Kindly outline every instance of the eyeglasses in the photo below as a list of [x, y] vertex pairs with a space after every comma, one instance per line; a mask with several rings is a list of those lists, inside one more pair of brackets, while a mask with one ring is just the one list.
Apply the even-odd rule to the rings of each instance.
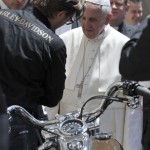
[[83, 15], [84, 11], [84, 5], [83, 8], [79, 11], [70, 16], [69, 17], [69, 21], [66, 22], [66, 25], [72, 24], [76, 21], [80, 19]]

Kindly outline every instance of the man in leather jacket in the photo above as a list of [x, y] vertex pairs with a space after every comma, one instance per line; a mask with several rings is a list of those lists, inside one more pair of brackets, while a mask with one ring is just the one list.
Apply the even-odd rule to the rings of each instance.
[[[80, 16], [80, 12], [82, 12], [82, 6], [79, 0], [32, 0], [33, 10], [29, 12], [28, 11], [20, 10], [20, 11], [8, 9], [9, 10], [0, 10], [0, 79], [0, 83], [3, 91], [5, 95], [7, 104], [8, 106], [15, 105], [20, 105], [28, 111], [37, 118], [39, 117], [38, 106], [43, 105], [50, 107], [57, 105], [61, 99], [63, 94], [65, 78], [66, 49], [64, 44], [60, 38], [56, 35], [55, 35], [53, 31], [68, 21], [72, 22]], [[20, 150], [37, 150], [38, 142], [35, 129], [29, 126], [25, 121], [18, 117], [19, 116], [14, 115], [11, 123], [10, 146], [11, 150], [15, 149]], [[77, 18], [73, 18], [74, 15]]]
[[[149, 61], [150, 55], [150, 16], [148, 16], [141, 24], [135, 34], [129, 42], [127, 42], [123, 48], [120, 61], [120, 67], [119, 67], [121, 75], [122, 75], [124, 79], [140, 81], [149, 81], [150, 79], [150, 59]], [[144, 96], [143, 103], [143, 128], [142, 143], [144, 150], [149, 150], [150, 146], [150, 98], [145, 98]]]

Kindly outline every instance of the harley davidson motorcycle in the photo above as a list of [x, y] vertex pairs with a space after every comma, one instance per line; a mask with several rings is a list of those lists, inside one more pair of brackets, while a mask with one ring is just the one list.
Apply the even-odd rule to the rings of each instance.
[[[101, 116], [107, 108], [112, 102], [126, 102], [129, 107], [133, 108], [137, 108], [139, 104], [139, 96], [150, 96], [150, 91], [146, 88], [140, 85], [136, 82], [130, 81], [126, 81], [120, 82], [114, 84], [109, 87], [104, 96], [99, 95], [92, 97], [85, 102], [81, 108], [77, 111], [68, 113], [64, 115], [56, 115], [55, 120], [41, 121], [35, 118], [23, 108], [15, 105], [8, 108], [7, 111], [10, 117], [14, 114], [20, 115], [24, 119], [29, 122], [33, 127], [41, 129], [42, 133], [41, 133], [45, 141], [40, 147], [39, 145], [39, 150], [123, 150], [121, 144], [116, 140], [108, 133], [101, 132], [100, 127], [100, 120]], [[96, 99], [101, 101], [99, 106], [93, 110], [89, 111], [85, 111], [85, 108], [88, 103]], [[122, 92], [124, 96], [119, 96], [117, 92]]]

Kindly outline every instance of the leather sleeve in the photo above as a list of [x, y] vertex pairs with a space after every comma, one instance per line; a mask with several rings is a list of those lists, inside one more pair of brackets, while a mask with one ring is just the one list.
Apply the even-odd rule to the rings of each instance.
[[125, 79], [141, 81], [150, 80], [150, 58], [149, 60], [150, 56], [150, 19], [148, 19], [146, 27], [142, 30], [141, 34], [139, 34], [139, 38], [136, 34], [136, 37], [132, 39], [128, 42], [125, 45], [122, 50], [121, 57], [120, 61], [119, 70], [121, 74]]
[[[57, 105], [61, 99], [63, 94], [63, 91], [65, 87], [65, 81], [66, 77], [65, 73], [66, 55], [66, 48], [67, 47], [63, 46], [57, 50], [51, 50], [51, 54], [50, 52], [51, 57], [51, 61], [49, 62], [49, 66], [47, 66], [45, 82], [45, 96], [43, 100], [41, 101], [43, 105], [51, 107], [53, 107]], [[46, 64], [48, 64], [47, 62]]]

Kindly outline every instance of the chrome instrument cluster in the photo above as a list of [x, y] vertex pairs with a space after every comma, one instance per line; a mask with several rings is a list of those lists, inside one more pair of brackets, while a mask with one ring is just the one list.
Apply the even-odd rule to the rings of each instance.
[[86, 129], [87, 129], [85, 124], [82, 120], [78, 119], [69, 119], [71, 120], [67, 120], [61, 123], [60, 127], [60, 131], [63, 135], [70, 136], [76, 135], [84, 131], [86, 131]]

